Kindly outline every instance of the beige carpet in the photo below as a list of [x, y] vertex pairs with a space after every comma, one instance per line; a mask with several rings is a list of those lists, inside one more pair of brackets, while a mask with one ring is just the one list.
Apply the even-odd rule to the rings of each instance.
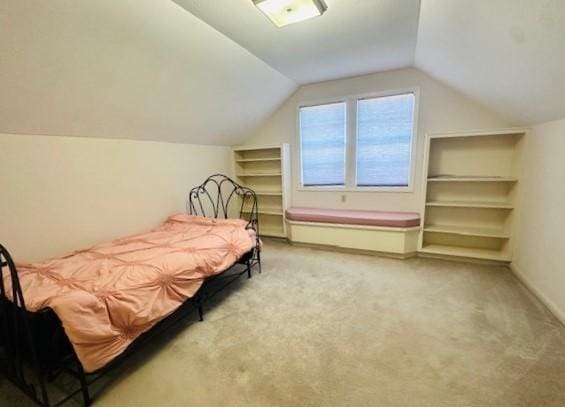
[[[205, 323], [199, 323], [190, 318], [178, 330], [135, 357], [126, 367], [116, 371], [98, 392], [95, 406], [453, 406], [565, 406], [565, 328], [504, 268], [425, 259], [398, 260], [304, 249], [269, 241], [264, 250], [264, 273], [236, 285], [207, 311]], [[0, 378], [0, 406], [33, 405]]]

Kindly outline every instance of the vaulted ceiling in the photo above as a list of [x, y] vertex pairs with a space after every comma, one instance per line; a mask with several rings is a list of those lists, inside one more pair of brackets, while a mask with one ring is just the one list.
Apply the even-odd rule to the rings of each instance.
[[413, 64], [416, 42], [420, 0], [326, 0], [328, 8], [324, 16], [278, 29], [256, 8], [251, 0], [174, 0], [180, 5], [246, 48], [288, 77], [302, 84], [353, 76], [410, 66]]
[[0, 0], [0, 132], [14, 133], [156, 140], [200, 144], [236, 144], [246, 138], [249, 132], [274, 111], [296, 88], [296, 84], [248, 51], [174, 3], [167, 0]]
[[517, 124], [530, 124], [565, 118], [565, 0], [498, 0], [480, 1], [458, 0], [422, 0], [415, 65], [428, 73], [505, 116]]
[[254, 7], [251, 0], [173, 0], [239, 43], [285, 75], [303, 84], [410, 66], [414, 66], [467, 95], [516, 124], [532, 124], [565, 117], [565, 0], [335, 0], [325, 0], [329, 8], [322, 17], [277, 29]]
[[565, 0], [494, 0], [488, 1], [442, 0], [326, 0], [329, 9], [324, 16], [301, 23], [277, 29], [253, 5], [251, 0], [1, 0], [0, 5], [0, 132], [141, 139], [204, 144], [235, 144], [240, 142], [274, 111], [299, 85], [409, 66], [415, 66], [506, 117], [515, 124], [531, 124], [565, 117]]

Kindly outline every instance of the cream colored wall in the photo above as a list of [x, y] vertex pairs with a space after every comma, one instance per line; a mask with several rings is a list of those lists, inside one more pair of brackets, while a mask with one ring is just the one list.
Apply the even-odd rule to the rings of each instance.
[[122, 140], [0, 134], [0, 242], [10, 250], [17, 261], [33, 261], [65, 253], [111, 239], [143, 231], [156, 225], [170, 214], [184, 211], [185, 197], [190, 187], [200, 183], [213, 172], [231, 173], [231, 153], [228, 147], [194, 145]]
[[[507, 127], [512, 125], [469, 99], [414, 68], [408, 68], [363, 76], [308, 85], [301, 87], [281, 107], [246, 143], [260, 145], [287, 142], [292, 146], [292, 205], [337, 208], [419, 211], [421, 202], [424, 136], [428, 132], [446, 132]], [[420, 88], [418, 130], [415, 155], [415, 179], [413, 192], [353, 192], [305, 191], [299, 190], [299, 167], [298, 140], [296, 125], [297, 106], [301, 103], [341, 97], [345, 96], [411, 88]], [[341, 195], [346, 195], [346, 202], [341, 202]]]
[[563, 177], [565, 173], [565, 119], [535, 126], [524, 140], [520, 181], [521, 185], [516, 230], [513, 269], [519, 276], [565, 324], [565, 183]]

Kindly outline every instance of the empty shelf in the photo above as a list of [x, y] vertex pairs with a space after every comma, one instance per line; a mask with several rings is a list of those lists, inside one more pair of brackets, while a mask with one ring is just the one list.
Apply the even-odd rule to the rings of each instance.
[[431, 201], [426, 203], [426, 206], [433, 207], [450, 207], [473, 208], [498, 209], [513, 209], [513, 205], [509, 203], [501, 202], [490, 202], [468, 201]]
[[502, 261], [506, 262], [510, 261], [509, 256], [501, 251], [484, 249], [462, 247], [433, 244], [424, 245], [420, 252], [428, 254], [447, 256], [452, 256], [477, 259], [498, 261]]
[[281, 176], [281, 173], [279, 172], [265, 172], [261, 173], [248, 173], [236, 174], [237, 177], [274, 177]]
[[262, 150], [260, 151], [271, 150], [275, 150], [280, 152], [280, 146], [238, 146], [240, 147], [235, 147], [233, 150], [237, 152], [244, 152], [255, 151]]
[[429, 177], [427, 182], [503, 182], [512, 183], [517, 182], [517, 179], [512, 177], [498, 177], [494, 176], [490, 177], [472, 176], [440, 176], [436, 177]]
[[261, 191], [255, 190], [256, 195], [263, 196], [282, 196], [282, 192]]
[[424, 232], [440, 233], [449, 234], [455, 234], [465, 236], [485, 237], [489, 238], [506, 239], [510, 239], [510, 235], [501, 230], [489, 228], [483, 228], [471, 227], [447, 225], [428, 225], [424, 227]]
[[[258, 212], [258, 214], [268, 215], [281, 216], [283, 215], [283, 211], [279, 209], [259, 209]], [[248, 213], [250, 213], [250, 210], [246, 209], [241, 212]]]
[[240, 159], [236, 159], [236, 162], [242, 163], [255, 162], [266, 162], [275, 161], [279, 161], [282, 159], [279, 157], [275, 157], [271, 158], [256, 158]]
[[259, 225], [259, 235], [261, 236], [282, 237], [286, 237], [286, 236], [281, 228], [275, 227], [261, 227], [261, 225]]

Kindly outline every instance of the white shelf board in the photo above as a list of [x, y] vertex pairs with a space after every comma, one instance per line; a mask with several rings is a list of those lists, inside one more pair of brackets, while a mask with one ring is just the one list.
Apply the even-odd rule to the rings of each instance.
[[254, 190], [255, 194], [261, 196], [282, 196], [282, 192], [270, 191], [266, 191]]
[[511, 260], [506, 254], [500, 251], [484, 249], [460, 247], [456, 246], [451, 246], [432, 244], [422, 246], [420, 252], [428, 254], [469, 258], [485, 260], [502, 261], [507, 262]]
[[487, 176], [483, 177], [479, 176], [444, 176], [440, 177], [429, 177], [427, 182], [499, 182], [514, 183], [518, 181], [517, 178], [511, 177], [503, 177]]
[[[283, 215], [283, 211], [279, 209], [280, 210], [274, 209], [259, 209], [258, 212], [258, 214], [266, 215], [281, 216]], [[250, 213], [250, 211], [248, 210], [243, 210], [244, 213]]]
[[262, 173], [248, 173], [236, 174], [237, 177], [243, 177], [241, 178], [250, 177], [280, 177], [282, 174], [279, 172], [266, 172]]
[[424, 228], [424, 232], [436, 233], [453, 234], [464, 236], [483, 237], [489, 238], [506, 239], [510, 238], [509, 234], [501, 230], [490, 228], [467, 227], [463, 226], [443, 225], [425, 225]]
[[259, 225], [259, 234], [261, 238], [261, 236], [280, 237], [287, 237], [284, 233], [281, 228], [277, 228], [261, 227], [261, 225]]
[[512, 127], [510, 128], [491, 130], [478, 130], [466, 132], [437, 133], [430, 133], [429, 136], [432, 139], [455, 138], [477, 137], [502, 136], [522, 136], [530, 130], [528, 128], [516, 127]]
[[237, 146], [233, 148], [233, 151], [237, 151], [237, 152], [241, 151], [245, 152], [246, 151], [267, 150], [281, 149], [281, 145], [272, 145], [268, 146]]
[[236, 162], [240, 163], [257, 162], [266, 162], [277, 161], [281, 161], [281, 158], [279, 157], [275, 157], [271, 158], [258, 158], [240, 159], [236, 159]]
[[501, 202], [491, 202], [469, 201], [430, 201], [426, 203], [426, 206], [431, 207], [450, 207], [473, 208], [498, 209], [513, 209], [513, 205], [509, 203]]

